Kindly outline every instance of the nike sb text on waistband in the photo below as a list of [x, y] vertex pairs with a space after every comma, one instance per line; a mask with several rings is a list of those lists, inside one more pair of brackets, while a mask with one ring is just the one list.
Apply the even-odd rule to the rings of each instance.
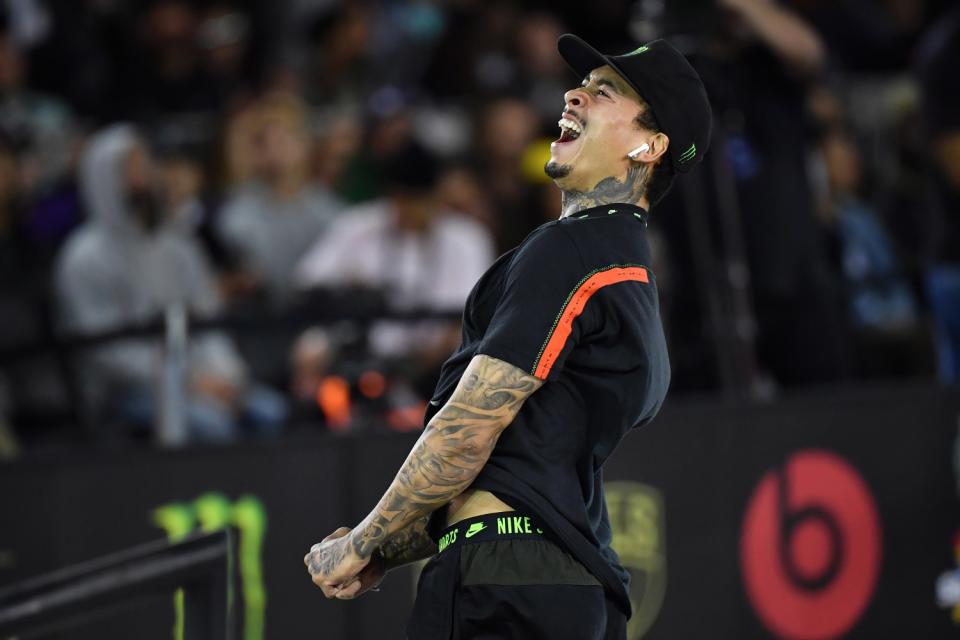
[[490, 540], [526, 538], [536, 538], [545, 536], [545, 530], [539, 519], [535, 517], [515, 512], [500, 512], [466, 519], [448, 527], [440, 534], [438, 541], [438, 553], [457, 545], [469, 542], [477, 542]]

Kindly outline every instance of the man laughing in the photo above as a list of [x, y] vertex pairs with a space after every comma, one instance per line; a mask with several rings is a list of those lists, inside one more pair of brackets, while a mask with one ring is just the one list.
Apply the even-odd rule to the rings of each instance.
[[626, 433], [654, 418], [667, 394], [670, 372], [646, 230], [649, 209], [663, 197], [676, 177], [701, 161], [710, 141], [711, 112], [700, 78], [681, 54], [664, 41], [654, 41], [622, 56], [605, 56], [569, 33], [560, 38], [557, 49], [583, 83], [566, 94], [560, 129], [545, 170], [563, 192], [560, 219], [540, 227], [494, 263], [473, 288], [464, 310], [462, 343], [443, 368], [422, 435], [378, 505], [353, 529], [341, 528], [313, 547], [304, 559], [313, 580], [329, 598], [350, 599], [379, 584], [388, 569], [432, 556], [422, 573], [407, 635], [409, 639], [543, 638], [624, 639], [631, 607], [628, 595], [629, 576], [610, 546], [611, 530], [604, 498], [602, 466]]

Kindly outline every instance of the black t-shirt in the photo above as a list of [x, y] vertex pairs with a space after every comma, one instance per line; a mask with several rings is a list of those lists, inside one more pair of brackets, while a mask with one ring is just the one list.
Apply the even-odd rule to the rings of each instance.
[[481, 353], [508, 362], [547, 382], [526, 401], [514, 421], [502, 434], [490, 458], [471, 487], [490, 491], [517, 509], [525, 509], [540, 517], [574, 556], [603, 583], [628, 615], [630, 610], [628, 595], [629, 575], [610, 546], [612, 536], [604, 498], [601, 467], [628, 430], [649, 422], [661, 406], [669, 383], [670, 371], [646, 233], [646, 211], [628, 204], [600, 206], [539, 227], [516, 248], [501, 256], [477, 283], [466, 302], [461, 347], [443, 366], [436, 392], [427, 413], [427, 421], [446, 402], [473, 356]]

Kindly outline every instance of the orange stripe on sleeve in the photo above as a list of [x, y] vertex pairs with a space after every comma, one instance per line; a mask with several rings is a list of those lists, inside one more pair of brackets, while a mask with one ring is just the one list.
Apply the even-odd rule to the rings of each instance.
[[566, 302], [535, 366], [534, 376], [543, 380], [547, 378], [553, 365], [563, 350], [572, 331], [573, 323], [583, 311], [591, 296], [604, 287], [624, 281], [637, 281], [645, 283], [649, 282], [647, 270], [641, 267], [614, 267], [594, 274], [585, 279], [574, 291]]

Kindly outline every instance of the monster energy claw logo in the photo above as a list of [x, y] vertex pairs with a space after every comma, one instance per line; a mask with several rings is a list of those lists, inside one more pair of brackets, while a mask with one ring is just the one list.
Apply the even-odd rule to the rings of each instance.
[[637, 55], [641, 54], [649, 50], [649, 47], [644, 45], [627, 54], [628, 56]]
[[[210, 492], [188, 503], [169, 503], [152, 510], [152, 522], [165, 531], [171, 542], [179, 541], [196, 529], [205, 532], [211, 532], [234, 526], [240, 532], [238, 557], [244, 604], [244, 640], [263, 640], [266, 598], [262, 572], [262, 548], [267, 522], [266, 512], [261, 502], [254, 496], [245, 495], [233, 502], [220, 493]], [[183, 640], [183, 591], [178, 589], [174, 598], [175, 623], [174, 628], [174, 640]]]
[[679, 163], [684, 163], [692, 159], [696, 156], [697, 149], [695, 143], [693, 143], [679, 156]]
[[634, 613], [628, 625], [627, 636], [629, 640], [638, 640], [644, 636], [658, 616], [665, 596], [666, 584], [666, 562], [664, 508], [660, 492], [652, 486], [634, 482], [612, 482], [605, 485], [605, 493], [610, 521], [613, 532], [612, 546], [632, 576], [630, 597], [634, 607]]

